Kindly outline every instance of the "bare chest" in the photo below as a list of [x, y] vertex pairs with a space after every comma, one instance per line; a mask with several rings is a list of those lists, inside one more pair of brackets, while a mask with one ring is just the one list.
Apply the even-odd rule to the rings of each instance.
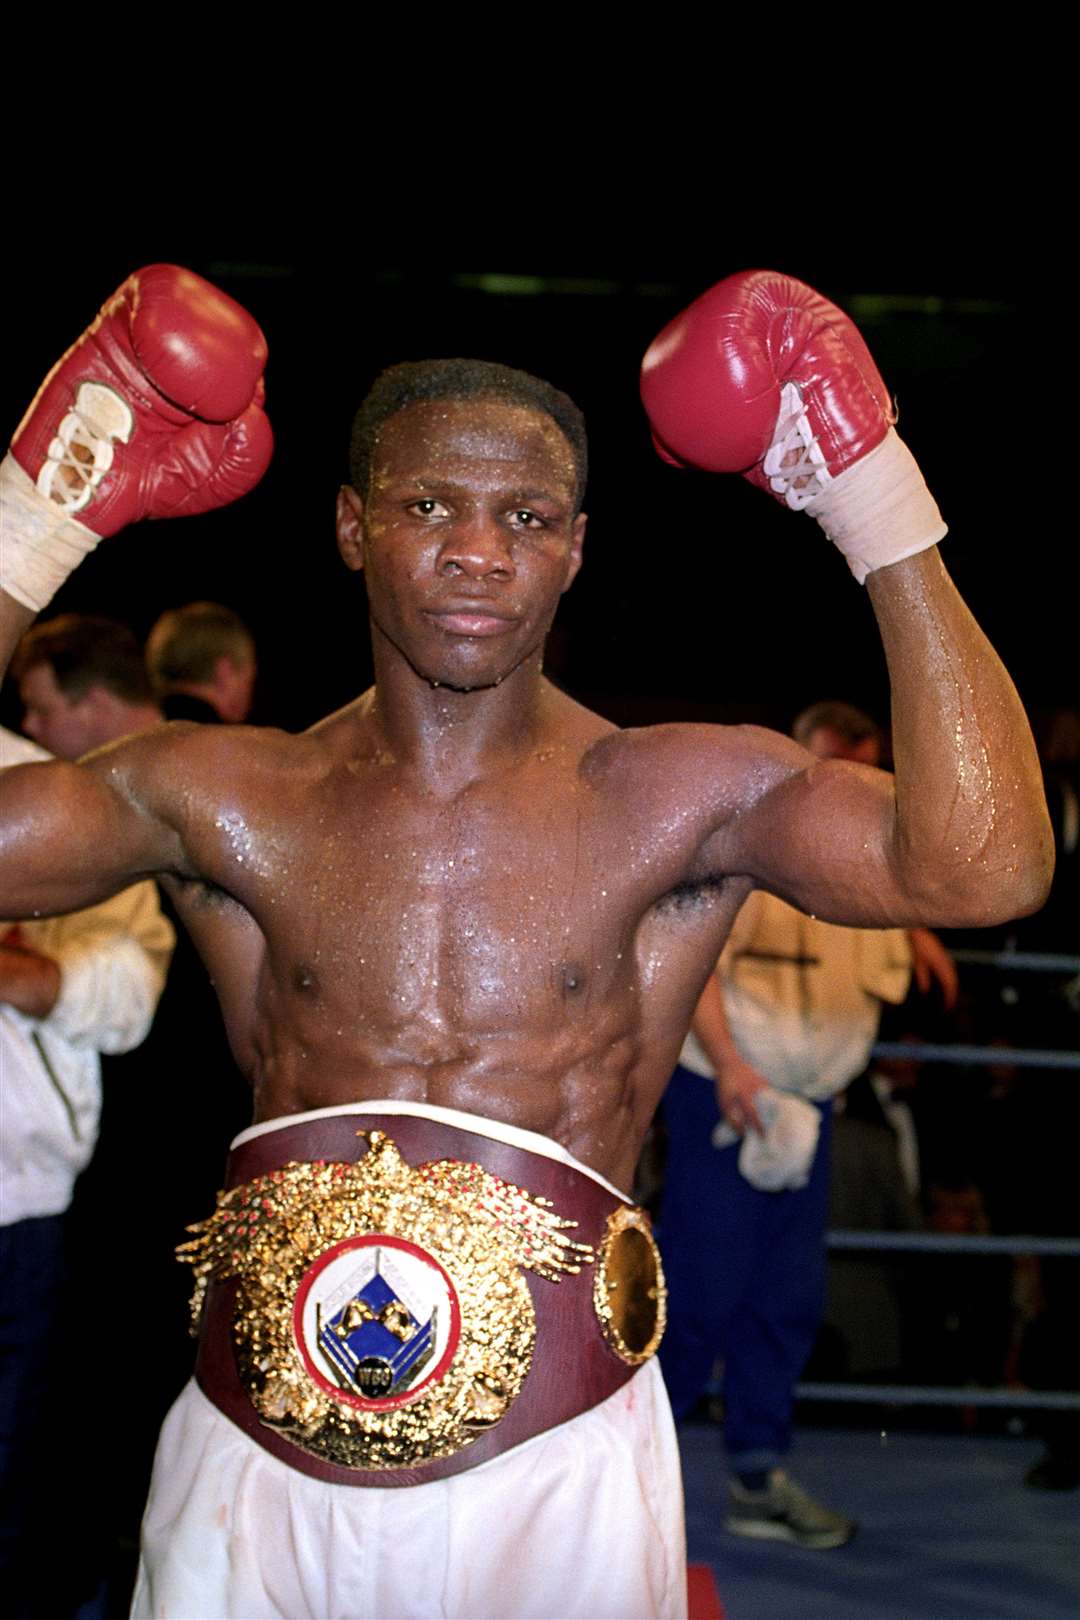
[[363, 818], [323, 816], [318, 835], [304, 840], [304, 855], [289, 872], [271, 910], [284, 916], [260, 920], [280, 967], [328, 996], [349, 995], [392, 1019], [414, 1019], [424, 1011], [479, 1028], [520, 1018], [527, 1008], [572, 1005], [631, 966], [636, 924], [651, 898], [650, 870], [656, 856], [635, 851], [633, 837], [585, 790], [564, 790], [507, 805], [498, 794], [466, 796], [450, 803], [426, 802], [392, 790], [369, 799]]
[[383, 1095], [416, 1097], [508, 1118], [565, 1139], [589, 1136], [593, 1117], [610, 1117], [613, 1098], [636, 1093], [644, 1053], [666, 1068], [694, 1003], [697, 966], [714, 958], [724, 904], [711, 889], [698, 905], [679, 896], [701, 837], [692, 820], [642, 814], [630, 795], [598, 789], [571, 772], [518, 772], [506, 783], [471, 787], [451, 798], [425, 795], [390, 779], [330, 783], [255, 816], [239, 814], [212, 846], [213, 881], [239, 903], [231, 912], [249, 920], [251, 950], [202, 948], [215, 978], [241, 1064], [253, 1075], [262, 1116], [327, 1104], [377, 1081]]

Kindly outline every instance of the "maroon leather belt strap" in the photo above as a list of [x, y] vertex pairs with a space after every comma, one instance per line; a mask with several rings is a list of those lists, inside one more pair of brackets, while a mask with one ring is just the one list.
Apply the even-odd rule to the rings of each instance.
[[[233, 1322], [237, 1283], [229, 1280], [211, 1283], [202, 1319], [195, 1377], [206, 1396], [260, 1446], [299, 1471], [326, 1482], [382, 1488], [425, 1483], [467, 1470], [599, 1404], [629, 1380], [637, 1369], [619, 1358], [606, 1344], [593, 1303], [594, 1267], [586, 1264], [578, 1275], [565, 1275], [556, 1283], [526, 1274], [538, 1325], [531, 1366], [520, 1393], [496, 1426], [455, 1454], [413, 1467], [364, 1470], [344, 1467], [308, 1453], [262, 1422], [240, 1379], [233, 1348]], [[305, 1119], [248, 1139], [230, 1155], [226, 1188], [243, 1184], [292, 1162], [357, 1162], [367, 1153], [367, 1141], [357, 1132], [379, 1130], [390, 1136], [409, 1165], [444, 1159], [478, 1163], [485, 1170], [552, 1202], [559, 1216], [578, 1222], [573, 1238], [599, 1249], [608, 1217], [625, 1204], [586, 1174], [557, 1160], [425, 1116], [358, 1112]]]

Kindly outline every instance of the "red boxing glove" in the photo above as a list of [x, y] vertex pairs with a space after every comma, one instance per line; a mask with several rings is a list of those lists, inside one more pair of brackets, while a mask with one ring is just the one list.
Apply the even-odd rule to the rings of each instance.
[[[730, 276], [701, 296], [659, 334], [642, 361], [641, 391], [658, 452], [669, 462], [720, 472], [738, 472], [794, 509], [809, 507], [847, 558], [857, 578], [937, 542], [946, 529], [909, 453], [892, 431], [896, 411], [861, 335], [844, 313], [805, 284], [775, 272], [752, 271]], [[861, 470], [868, 476], [840, 480]]]
[[133, 274], [110, 299], [87, 331], [53, 368], [13, 438], [12, 453], [39, 493], [63, 513], [102, 538], [142, 518], [193, 514], [227, 504], [253, 488], [268, 466], [274, 441], [262, 406], [266, 343], [258, 324], [238, 303], [191, 271], [172, 265], [152, 265]]
[[771, 271], [748, 271], [726, 278], [700, 297], [662, 331], [647, 351], [642, 365], [642, 396], [659, 452], [671, 461], [719, 472], [737, 472], [786, 501], [785, 479], [774, 484], [764, 466], [781, 414], [781, 395], [786, 384], [797, 384], [819, 455], [802, 476], [824, 478], [820, 488], [787, 504], [803, 506], [832, 479], [881, 443], [895, 416], [887, 391], [860, 333], [844, 313], [804, 283]]

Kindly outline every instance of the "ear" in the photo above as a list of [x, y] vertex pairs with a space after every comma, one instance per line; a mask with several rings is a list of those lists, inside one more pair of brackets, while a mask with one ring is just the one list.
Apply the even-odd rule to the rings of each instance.
[[338, 491], [336, 528], [339, 551], [347, 567], [352, 571], [360, 571], [363, 567], [363, 501], [352, 486], [346, 484]]
[[587, 522], [586, 514], [580, 513], [573, 521], [571, 531], [571, 545], [567, 563], [566, 576], [562, 591], [567, 591], [576, 577], [582, 565], [584, 536]]

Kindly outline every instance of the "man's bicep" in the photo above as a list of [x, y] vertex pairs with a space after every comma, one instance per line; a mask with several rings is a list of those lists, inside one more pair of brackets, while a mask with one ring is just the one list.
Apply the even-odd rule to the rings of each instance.
[[89, 766], [52, 762], [13, 766], [0, 772], [0, 918], [14, 919], [72, 911], [99, 902], [138, 879], [168, 868], [172, 862], [174, 838], [163, 822], [141, 810]]
[[926, 919], [927, 901], [912, 884], [901, 882], [898, 875], [895, 790], [890, 773], [844, 761], [819, 761], [805, 754], [805, 763], [772, 786], [727, 829], [725, 857], [762, 887], [805, 912], [833, 923], [867, 927], [920, 923]]

